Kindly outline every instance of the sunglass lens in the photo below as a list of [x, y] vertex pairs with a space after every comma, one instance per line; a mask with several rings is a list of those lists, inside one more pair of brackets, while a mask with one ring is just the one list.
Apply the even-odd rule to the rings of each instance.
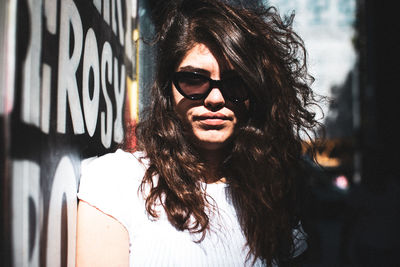
[[181, 73], [183, 74], [179, 76], [177, 80], [178, 86], [182, 91], [183, 93], [193, 99], [198, 99], [202, 98], [209, 88], [209, 81], [204, 77], [200, 75], [189, 73]]
[[249, 98], [248, 97], [248, 96], [245, 84], [242, 79], [238, 76], [236, 76], [224, 80], [223, 86], [224, 96], [230, 100], [232, 101], [239, 102], [243, 101]]

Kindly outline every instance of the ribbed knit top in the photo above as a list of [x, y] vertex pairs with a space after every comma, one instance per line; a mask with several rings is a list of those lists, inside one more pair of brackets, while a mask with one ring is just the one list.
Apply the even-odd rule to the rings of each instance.
[[[158, 211], [161, 216], [156, 220], [146, 213], [144, 196], [138, 190], [146, 169], [146, 162], [139, 160], [143, 153], [137, 152], [132, 154], [118, 149], [115, 153], [110, 153], [93, 160], [87, 160], [82, 163], [82, 174], [79, 188], [78, 197], [106, 214], [111, 216], [120, 222], [128, 231], [130, 243], [130, 266], [241, 266], [251, 266], [253, 258], [246, 262], [248, 250], [245, 244], [246, 240], [239, 225], [236, 213], [228, 194], [226, 184], [221, 183], [211, 184], [203, 184], [203, 189], [216, 201], [218, 212], [210, 212], [210, 230], [201, 243], [194, 242], [200, 238], [199, 234], [191, 234], [187, 231], [180, 231], [173, 227], [168, 220], [164, 210], [160, 206]], [[294, 229], [294, 234], [297, 238], [295, 255], [301, 254], [306, 248], [306, 244], [300, 232]], [[266, 266], [261, 260], [257, 259], [254, 266]]]

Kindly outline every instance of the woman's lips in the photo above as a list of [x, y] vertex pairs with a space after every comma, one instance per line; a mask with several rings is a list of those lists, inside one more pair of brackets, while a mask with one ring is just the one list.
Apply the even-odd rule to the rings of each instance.
[[213, 126], [218, 126], [223, 124], [227, 121], [231, 120], [231, 118], [223, 114], [219, 113], [207, 113], [197, 116], [194, 117], [194, 120], [206, 125]]

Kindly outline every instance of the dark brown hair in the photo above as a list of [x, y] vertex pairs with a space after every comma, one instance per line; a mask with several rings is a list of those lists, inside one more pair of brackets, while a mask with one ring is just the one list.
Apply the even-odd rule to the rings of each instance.
[[[296, 197], [295, 183], [301, 169], [302, 133], [309, 134], [319, 125], [309, 108], [316, 103], [310, 87], [313, 78], [308, 75], [306, 64], [306, 54], [302, 40], [291, 28], [292, 18], [283, 21], [274, 8], [257, 7], [251, 10], [231, 6], [216, 0], [185, 0], [169, 2], [171, 6], [160, 11], [156, 16], [162, 23], [156, 24], [158, 32], [156, 77], [151, 93], [151, 105], [136, 128], [137, 149], [145, 151], [150, 163], [142, 183], [142, 191], [146, 185], [151, 189], [146, 200], [146, 208], [150, 215], [157, 217], [155, 206], [161, 202], [171, 224], [179, 230], [187, 230], [205, 235], [209, 226], [209, 219], [205, 209], [209, 205], [200, 183], [204, 177], [205, 165], [189, 138], [184, 135], [184, 126], [175, 112], [171, 102], [171, 77], [185, 55], [195, 44], [202, 43], [208, 46], [220, 63], [232, 66], [247, 84], [250, 100], [248, 119], [236, 129], [229, 155], [220, 168], [228, 179], [230, 192], [238, 214], [238, 218], [250, 249], [250, 253], [268, 263], [280, 263], [290, 258], [294, 250], [292, 231], [298, 224], [295, 206]], [[158, 177], [157, 182], [152, 179]]]

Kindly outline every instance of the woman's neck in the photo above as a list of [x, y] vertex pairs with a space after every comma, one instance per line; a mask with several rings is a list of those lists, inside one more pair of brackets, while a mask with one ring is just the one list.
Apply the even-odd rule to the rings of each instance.
[[226, 151], [222, 150], [203, 150], [200, 152], [205, 164], [206, 169], [205, 178], [205, 182], [209, 184], [212, 183], [225, 183], [226, 181], [225, 175], [221, 172], [221, 166], [226, 156]]

